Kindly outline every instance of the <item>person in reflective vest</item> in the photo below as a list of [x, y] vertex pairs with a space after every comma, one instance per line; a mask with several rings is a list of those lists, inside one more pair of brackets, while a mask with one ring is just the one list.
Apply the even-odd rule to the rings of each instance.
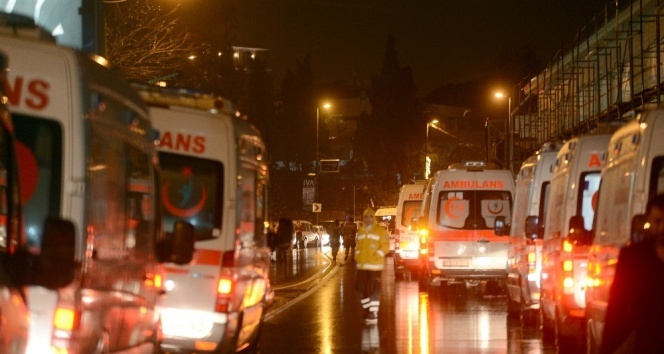
[[389, 251], [389, 236], [384, 228], [374, 224], [374, 219], [375, 211], [368, 207], [363, 213], [364, 226], [357, 232], [355, 258], [356, 266], [356, 290], [359, 295], [362, 307], [364, 311], [365, 322], [369, 324], [377, 323], [380, 303], [380, 285], [379, 281], [385, 266], [385, 258]]

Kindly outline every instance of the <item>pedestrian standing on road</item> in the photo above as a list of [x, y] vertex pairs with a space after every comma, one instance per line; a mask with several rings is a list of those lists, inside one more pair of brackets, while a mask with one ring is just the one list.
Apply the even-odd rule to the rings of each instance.
[[294, 228], [293, 223], [291, 219], [284, 218], [280, 218], [278, 224], [276, 232], [275, 247], [275, 261], [280, 261], [285, 259], [287, 253], [291, 250], [293, 242], [293, 238]]
[[375, 210], [368, 208], [363, 212], [364, 226], [357, 232], [357, 248], [355, 256], [356, 266], [356, 290], [359, 295], [365, 318], [365, 323], [370, 324], [377, 323], [380, 300], [380, 278], [385, 266], [385, 258], [389, 251], [389, 238], [385, 229], [374, 225], [374, 220]]
[[664, 194], [660, 194], [648, 203], [646, 210], [646, 216], [655, 234], [650, 234], [642, 241], [633, 243], [621, 249], [616, 267], [613, 283], [610, 290], [604, 329], [602, 336], [601, 353], [664, 353], [664, 302], [661, 297], [664, 292], [664, 230], [662, 221], [664, 216]]
[[350, 255], [350, 263], [355, 261], [354, 255], [355, 255], [357, 227], [352, 216], [345, 223], [342, 230], [343, 234], [343, 240], [344, 244], [345, 254], [344, 260], [348, 261]]
[[332, 259], [333, 263], [336, 263], [336, 259], [340, 246], [340, 242], [341, 232], [339, 224], [340, 224], [339, 220], [335, 218], [334, 222], [327, 231], [329, 235], [329, 241], [331, 249]]

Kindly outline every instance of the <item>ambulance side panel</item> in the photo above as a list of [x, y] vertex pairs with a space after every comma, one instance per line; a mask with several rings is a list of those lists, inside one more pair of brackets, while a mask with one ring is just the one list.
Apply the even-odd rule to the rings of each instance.
[[595, 235], [589, 256], [587, 302], [586, 316], [588, 329], [593, 345], [599, 345], [604, 327], [604, 320], [611, 286], [620, 249], [629, 242], [632, 217], [638, 214], [644, 214], [647, 201], [664, 191], [664, 138], [664, 110], [654, 110], [645, 112], [616, 131], [612, 137], [607, 150], [608, 158], [607, 164], [603, 171], [594, 231]]
[[[23, 289], [30, 273], [34, 267], [23, 262], [26, 243], [22, 221], [22, 214], [16, 155], [16, 142], [13, 136], [14, 129], [9, 112], [4, 103], [0, 103], [0, 197], [0, 258], [2, 262], [0, 266], [0, 293], [4, 294], [0, 298], [0, 353], [24, 353], [28, 343], [30, 319], [29, 311], [26, 305], [26, 298]], [[5, 79], [5, 66], [10, 59], [6, 57], [5, 53], [0, 52], [0, 60], [2, 64], [0, 78]]]
[[526, 234], [526, 217], [531, 216], [538, 217], [539, 225], [544, 225], [553, 162], [555, 161], [557, 150], [551, 151], [541, 151], [531, 156], [524, 162], [516, 179], [516, 188], [512, 222], [511, 227], [508, 260], [508, 277], [507, 281], [508, 301], [517, 304], [521, 307], [535, 309], [539, 307], [541, 260], [542, 240], [535, 235]]
[[542, 256], [541, 293], [541, 306], [546, 328], [551, 328], [558, 318], [559, 336], [563, 337], [582, 336], [578, 324], [584, 317], [587, 268], [589, 245], [568, 240], [570, 220], [573, 216], [582, 216], [585, 232], [591, 231], [597, 200], [597, 192], [600, 180], [600, 174], [606, 160], [606, 151], [611, 135], [605, 134], [578, 136], [565, 143], [557, 155], [551, 182], [551, 187], [544, 233]]

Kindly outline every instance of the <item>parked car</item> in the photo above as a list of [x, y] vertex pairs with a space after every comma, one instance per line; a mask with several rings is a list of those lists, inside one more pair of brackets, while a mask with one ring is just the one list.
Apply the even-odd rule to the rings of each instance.
[[320, 246], [320, 238], [319, 234], [315, 231], [312, 223], [308, 221], [304, 220], [293, 220], [295, 236], [293, 241], [295, 242], [294, 246], [300, 248], [304, 248], [309, 246], [312, 242], [316, 247]]
[[318, 234], [320, 242], [320, 246], [324, 246], [329, 245], [329, 235], [324, 225], [314, 225], [313, 227], [315, 232]]

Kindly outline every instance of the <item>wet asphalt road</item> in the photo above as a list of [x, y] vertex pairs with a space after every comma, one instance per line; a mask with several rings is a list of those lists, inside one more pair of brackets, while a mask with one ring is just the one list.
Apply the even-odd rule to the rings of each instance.
[[[507, 320], [505, 298], [502, 294], [483, 295], [480, 287], [457, 287], [453, 289], [436, 288], [428, 293], [421, 290], [416, 280], [403, 279], [403, 274], [395, 273], [392, 266], [392, 258], [388, 257], [381, 281], [381, 304], [378, 325], [365, 325], [361, 318], [361, 309], [354, 287], [354, 265], [341, 262], [334, 266], [329, 259], [329, 248], [322, 249], [310, 248], [303, 250], [294, 250], [291, 256], [272, 264], [271, 281], [276, 294], [275, 301], [267, 313], [261, 339], [260, 354], [285, 353], [384, 353], [407, 354], [432, 353], [556, 353], [556, 348], [543, 346], [540, 338], [541, 334], [537, 329], [523, 330], [516, 322]], [[343, 251], [337, 258], [342, 259]]]

